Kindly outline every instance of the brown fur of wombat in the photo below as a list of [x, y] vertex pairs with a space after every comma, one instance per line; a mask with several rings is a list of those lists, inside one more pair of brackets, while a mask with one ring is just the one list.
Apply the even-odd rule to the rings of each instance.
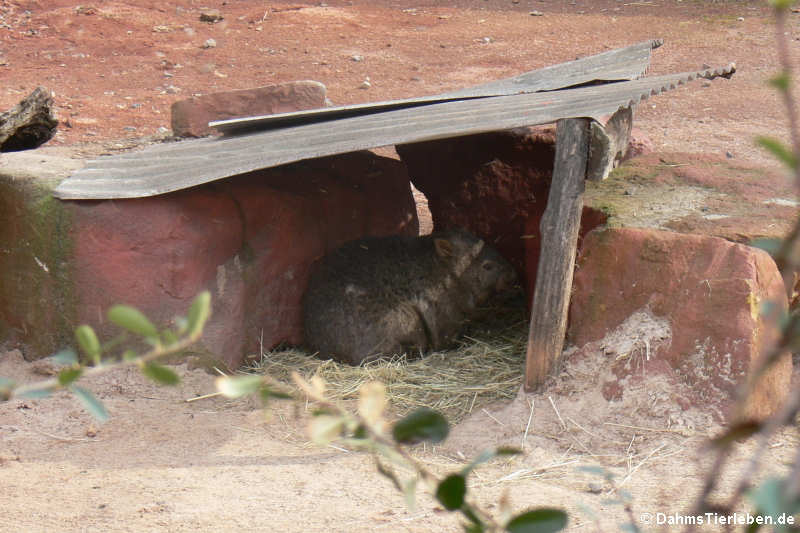
[[322, 258], [312, 273], [304, 298], [303, 315], [306, 345], [319, 352], [320, 356], [356, 365], [379, 357], [405, 353], [411, 356], [446, 347], [459, 332], [464, 321], [474, 314], [477, 307], [496, 293], [510, 288], [516, 281], [516, 273], [508, 262], [479, 238], [463, 230], [454, 230], [421, 237], [392, 236], [351, 241]]

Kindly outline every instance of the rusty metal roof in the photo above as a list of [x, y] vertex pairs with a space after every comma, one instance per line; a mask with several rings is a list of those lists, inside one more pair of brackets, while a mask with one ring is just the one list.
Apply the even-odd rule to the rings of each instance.
[[389, 145], [414, 142], [550, 123], [563, 118], [580, 117], [598, 118], [699, 77], [710, 79], [719, 76], [729, 77], [735, 70], [733, 64], [722, 68], [545, 92], [526, 92], [496, 96], [446, 100], [410, 107], [383, 108], [378, 111], [319, 122], [280, 123], [280, 128], [269, 124], [267, 129], [219, 137], [161, 144], [137, 151], [96, 159], [61, 183], [53, 193], [63, 199], [101, 199], [146, 197], [175, 191], [251, 171], [303, 160]]

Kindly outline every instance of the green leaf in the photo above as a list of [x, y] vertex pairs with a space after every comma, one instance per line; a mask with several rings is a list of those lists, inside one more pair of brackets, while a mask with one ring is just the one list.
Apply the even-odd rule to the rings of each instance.
[[522, 450], [514, 447], [506, 446], [500, 446], [494, 449], [495, 455], [496, 456], [518, 455], [522, 453]]
[[788, 73], [784, 71], [780, 73], [769, 79], [769, 84], [781, 91], [788, 91], [790, 84], [790, 77]]
[[447, 436], [449, 432], [448, 422], [443, 415], [431, 409], [423, 407], [411, 413], [396, 423], [393, 428], [393, 436], [396, 442], [406, 444], [412, 444], [423, 441], [429, 441], [433, 443], [437, 443], [443, 441]]
[[755, 503], [759, 516], [770, 516], [777, 526], [775, 530], [780, 532], [787, 531], [795, 531], [784, 524], [780, 524], [779, 518], [782, 516], [795, 516], [800, 510], [800, 500], [795, 499], [788, 493], [786, 485], [786, 479], [772, 477], [763, 482], [761, 485], [748, 492], [749, 499]]
[[461, 511], [464, 515], [471, 523], [471, 525], [482, 527], [481, 532], [485, 528], [485, 524], [482, 521], [473, 510], [467, 505], [462, 507]]
[[774, 156], [789, 167], [790, 169], [795, 170], [798, 165], [797, 157], [787, 146], [780, 141], [774, 138], [763, 136], [756, 136], [756, 143], [771, 152]]
[[358, 440], [362, 440], [368, 438], [369, 433], [364, 425], [359, 425], [352, 431], [352, 438]]
[[[761, 529], [762, 524], [760, 524], [758, 520], [753, 520], [753, 522], [749, 524], [745, 531], [748, 533], [754, 533]], [[753, 513], [753, 516], [763, 516], [764, 514], [760, 509], [756, 509], [755, 513]]]
[[217, 390], [224, 396], [228, 398], [237, 398], [258, 392], [264, 383], [264, 377], [260, 375], [248, 375], [244, 376], [225, 376], [217, 378], [216, 383]]
[[141, 370], [143, 374], [152, 380], [160, 384], [167, 385], [177, 385], [180, 381], [179, 376], [169, 368], [151, 362], [142, 366]]
[[759, 238], [752, 240], [749, 244], [754, 247], [761, 249], [767, 252], [772, 258], [776, 257], [781, 249], [783, 243], [782, 239], [774, 238]]
[[326, 445], [340, 436], [345, 426], [345, 419], [340, 416], [324, 415], [320, 415], [315, 417], [311, 420], [309, 432], [312, 440], [315, 444]]
[[270, 387], [265, 385], [260, 388], [259, 393], [263, 402], [267, 402], [271, 399], [283, 399], [288, 400], [293, 398], [290, 394], [280, 391], [275, 390]]
[[158, 339], [158, 330], [143, 313], [133, 307], [125, 305], [115, 305], [109, 309], [107, 315], [109, 320], [117, 325], [134, 333], [152, 339]]
[[138, 356], [138, 355], [135, 351], [131, 349], [126, 349], [123, 353], [121, 357], [123, 361], [127, 361], [126, 362], [135, 360]]
[[188, 320], [184, 316], [178, 316], [174, 318], [173, 322], [177, 335], [181, 335], [185, 334], [188, 329]]
[[462, 475], [466, 475], [476, 467], [496, 457], [506, 455], [513, 455], [521, 453], [521, 451], [515, 448], [507, 447], [500, 447], [482, 451], [475, 459], [462, 470]]
[[83, 372], [83, 368], [77, 367], [79, 368], [67, 368], [59, 372], [58, 377], [58, 382], [62, 387], [66, 387], [78, 379]]
[[38, 389], [31, 389], [17, 394], [17, 396], [27, 398], [34, 399], [43, 398], [48, 396], [54, 391], [49, 387]]
[[8, 378], [0, 377], [0, 401], [4, 401], [9, 399], [11, 395], [11, 391], [16, 387], [16, 383], [12, 380]]
[[167, 329], [161, 332], [161, 337], [165, 345], [170, 346], [168, 345], [174, 344], [178, 342], [178, 338], [176, 334], [172, 331]]
[[620, 488], [621, 489], [617, 489], [617, 493], [622, 501], [630, 503], [633, 499], [633, 498], [632, 494], [628, 491]]
[[196, 296], [189, 309], [187, 320], [188, 321], [187, 330], [189, 335], [194, 335], [200, 332], [203, 328], [211, 313], [211, 296], [209, 291], [203, 291]]
[[69, 386], [69, 388], [81, 402], [86, 410], [100, 422], [104, 422], [109, 419], [109, 415], [102, 403], [89, 391], [76, 385]]
[[566, 514], [563, 510], [548, 508], [541, 508], [534, 510], [525, 512], [512, 519], [506, 526], [506, 530], [511, 533], [553, 533], [563, 530], [566, 526], [568, 519]]
[[463, 526], [465, 533], [485, 533], [485, 526], [480, 524], [469, 523], [471, 524], [464, 524]]
[[70, 365], [74, 364], [78, 362], [77, 354], [75, 352], [72, 348], [68, 348], [58, 352], [50, 357], [53, 363], [61, 365]]
[[769, 5], [778, 10], [786, 10], [790, 8], [795, 0], [769, 0]]
[[416, 496], [417, 478], [411, 478], [407, 483], [403, 485], [402, 489], [408, 509], [413, 512], [416, 507]]
[[580, 471], [601, 476], [606, 479], [613, 479], [614, 473], [610, 471], [603, 467], [594, 465], [583, 465], [576, 468]]
[[465, 477], [459, 474], [451, 474], [439, 483], [436, 492], [436, 498], [447, 510], [451, 511], [460, 509], [464, 503], [464, 500], [467, 490]]
[[99, 364], [101, 351], [98, 339], [93, 329], [87, 325], [81, 325], [76, 328], [75, 334], [78, 344], [84, 352], [94, 364]]

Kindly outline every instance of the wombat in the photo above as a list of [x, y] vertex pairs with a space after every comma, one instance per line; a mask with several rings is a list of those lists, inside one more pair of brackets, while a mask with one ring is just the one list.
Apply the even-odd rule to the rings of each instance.
[[390, 236], [366, 238], [346, 243], [320, 260], [311, 275], [303, 303], [303, 315], [306, 344], [324, 357], [355, 365], [384, 356], [404, 353], [414, 355], [447, 346], [476, 308], [494, 294], [510, 288], [516, 281], [516, 273], [508, 262], [479, 238], [463, 230], [452, 230], [421, 237]]

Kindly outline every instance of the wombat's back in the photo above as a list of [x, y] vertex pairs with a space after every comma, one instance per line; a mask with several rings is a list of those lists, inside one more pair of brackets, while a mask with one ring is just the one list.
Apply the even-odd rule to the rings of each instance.
[[478, 238], [464, 231], [456, 230], [417, 238], [398, 236], [362, 239], [350, 242], [331, 252], [318, 262], [312, 272], [303, 302], [305, 343], [324, 356], [354, 364], [377, 357], [399, 353], [415, 354], [442, 347], [457, 332], [465, 318], [485, 296], [493, 292], [501, 279], [483, 269], [490, 263], [504, 280], [515, 276], [507, 262]]
[[443, 267], [436, 263], [432, 239], [392, 236], [380, 238], [368, 238], [352, 241], [329, 253], [316, 264], [311, 274], [304, 298], [303, 307], [304, 334], [307, 344], [322, 356], [357, 364], [373, 355], [404, 352], [403, 340], [410, 346], [425, 347], [425, 338], [419, 335], [422, 329], [414, 306], [403, 304], [414, 299], [421, 285]]

